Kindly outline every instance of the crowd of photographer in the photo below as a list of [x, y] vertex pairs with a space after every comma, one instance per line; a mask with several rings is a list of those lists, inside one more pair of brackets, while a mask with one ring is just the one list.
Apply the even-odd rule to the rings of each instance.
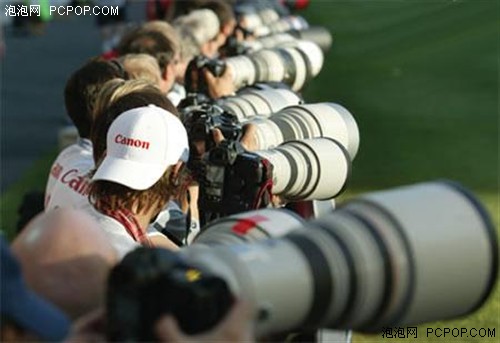
[[[69, 76], [64, 92], [66, 110], [78, 133], [77, 140], [61, 149], [48, 174], [43, 210], [22, 229], [10, 246], [2, 239], [2, 284], [1, 319], [2, 341], [29, 340], [189, 342], [193, 341], [316, 340], [318, 328], [373, 331], [388, 325], [416, 323], [467, 314], [486, 301], [496, 280], [497, 243], [490, 219], [476, 199], [459, 185], [442, 181], [367, 195], [333, 212], [334, 200], [345, 189], [359, 145], [359, 129], [352, 114], [341, 105], [330, 102], [306, 104], [299, 91], [320, 72], [332, 39], [329, 32], [291, 14], [292, 4], [303, 5], [302, 1], [195, 0], [191, 1], [159, 1], [147, 12], [156, 19], [129, 29], [111, 51], [90, 59]], [[425, 267], [446, 257], [446, 261], [456, 260], [473, 274], [454, 273], [437, 282], [439, 271], [457, 268], [455, 264], [436, 263], [435, 269]], [[424, 235], [434, 235], [444, 246], [430, 251]], [[444, 297], [443, 291], [459, 283], [464, 287]], [[452, 231], [459, 231], [466, 240], [454, 239]]]

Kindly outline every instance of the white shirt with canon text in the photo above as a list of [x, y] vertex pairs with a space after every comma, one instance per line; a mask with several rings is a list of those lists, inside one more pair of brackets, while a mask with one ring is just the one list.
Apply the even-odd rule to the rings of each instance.
[[47, 182], [45, 194], [45, 210], [47, 211], [54, 208], [61, 207], [84, 208], [90, 206], [88, 199], [90, 187], [90, 180], [88, 174], [94, 167], [92, 143], [87, 139], [79, 139], [78, 142], [69, 146], [62, 151], [60, 153], [52, 165]]

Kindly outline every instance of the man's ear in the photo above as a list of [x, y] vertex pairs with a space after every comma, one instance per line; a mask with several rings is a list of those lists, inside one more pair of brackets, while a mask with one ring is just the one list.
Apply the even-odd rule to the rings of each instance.
[[175, 185], [178, 185], [179, 181], [179, 175], [181, 170], [184, 165], [184, 162], [180, 161], [179, 161], [172, 167], [172, 171], [170, 175], [170, 182]]
[[233, 32], [235, 25], [236, 27], [236, 22], [234, 21], [235, 22], [230, 22], [223, 25], [221, 31], [226, 37], [231, 35]]
[[161, 75], [161, 76], [163, 80], [167, 80], [169, 76], [168, 65], [162, 70]]
[[161, 71], [160, 90], [164, 93], [167, 94], [170, 90], [169, 77], [173, 77], [169, 74], [168, 66], [167, 66], [162, 70]]

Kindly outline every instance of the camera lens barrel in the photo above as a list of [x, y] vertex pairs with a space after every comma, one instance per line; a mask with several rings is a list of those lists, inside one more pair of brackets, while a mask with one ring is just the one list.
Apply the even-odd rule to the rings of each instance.
[[227, 281], [233, 291], [254, 304], [257, 317], [257, 333], [262, 335], [300, 328], [317, 328], [324, 327], [365, 331], [380, 330], [384, 327], [395, 327], [451, 318], [468, 314], [480, 307], [492, 292], [498, 273], [498, 243], [494, 226], [485, 210], [475, 197], [459, 185], [446, 181], [435, 181], [367, 194], [322, 218], [306, 223], [303, 230], [295, 230], [281, 238], [274, 238], [250, 244], [222, 246], [192, 245], [181, 252], [189, 260], [201, 264]]
[[317, 26], [313, 26], [308, 28], [299, 30], [291, 30], [286, 33], [294, 38], [300, 40], [311, 41], [318, 45], [324, 53], [328, 52], [330, 50], [333, 40], [332, 36], [329, 30], [324, 27]]
[[226, 65], [232, 69], [233, 79], [233, 83], [237, 89], [249, 85], [256, 83], [258, 81], [257, 77], [257, 73], [256, 66], [254, 60], [250, 56], [244, 55], [240, 55], [242, 56], [237, 56], [226, 59]]
[[342, 144], [348, 152], [351, 160], [355, 159], [359, 146], [359, 130], [356, 121], [350, 112], [341, 105], [333, 103], [320, 103], [316, 104], [307, 104], [287, 107], [266, 119], [261, 118], [257, 119], [252, 118], [251, 122], [257, 126], [256, 143], [260, 150], [275, 148], [278, 144], [292, 140], [297, 140], [322, 137], [332, 138]]
[[343, 146], [333, 139], [327, 138], [317, 138], [304, 140], [287, 142], [272, 150], [255, 152], [270, 161], [273, 166], [273, 194], [281, 196], [289, 200], [324, 200], [333, 198], [339, 195], [345, 188], [350, 175], [351, 162], [347, 152]]
[[245, 89], [236, 96], [225, 98], [221, 103], [221, 107], [235, 114], [240, 122], [244, 122], [257, 115], [264, 116], [268, 116], [279, 111], [288, 106], [297, 105], [301, 103], [300, 97], [293, 91], [285, 89], [275, 89], [272, 88], [263, 90]]
[[264, 118], [260, 118], [254, 117], [251, 122], [256, 128], [255, 133], [255, 140], [256, 144], [259, 149], [266, 149], [273, 148], [279, 145], [285, 141], [281, 128], [274, 122], [270, 120]]
[[356, 121], [350, 112], [344, 107], [338, 104], [332, 103], [319, 103], [315, 104], [306, 104], [297, 106], [289, 107], [281, 111], [282, 115], [286, 113], [298, 113], [302, 119], [306, 124], [305, 125], [312, 128], [311, 131], [316, 132], [321, 132], [321, 137], [329, 137], [335, 139], [344, 145], [352, 160], [356, 156], [359, 146], [359, 130]]
[[306, 41], [293, 41], [295, 42], [285, 43], [281, 47], [258, 50], [249, 55], [231, 57], [226, 59], [226, 64], [232, 68], [233, 74], [233, 83], [237, 89], [259, 82], [282, 82], [288, 85], [295, 91], [299, 91], [307, 81], [318, 74], [323, 66], [324, 58], [322, 50], [315, 43]]
[[280, 237], [295, 230], [299, 230], [304, 224], [304, 220], [295, 213], [290, 211], [269, 208], [256, 211], [251, 211], [229, 216], [212, 222], [205, 226], [199, 234], [195, 237], [194, 242], [198, 244], [222, 244], [227, 245], [241, 243], [251, 243], [274, 237]]
[[[377, 228], [390, 228], [394, 233], [398, 232], [405, 244], [399, 248], [406, 251], [408, 262], [400, 266], [398, 256], [392, 254], [392, 288], [399, 291], [392, 294], [400, 294], [399, 302], [387, 297], [384, 309], [372, 325], [379, 328], [383, 321], [400, 321], [403, 325], [425, 321], [439, 320], [469, 313], [481, 306], [490, 292], [496, 280], [498, 269], [498, 246], [495, 229], [486, 211], [476, 198], [467, 190], [457, 183], [446, 181], [420, 185], [420, 187], [407, 187], [391, 192], [380, 192], [367, 195], [347, 205], [344, 209], [359, 216]], [[407, 270], [408, 285], [404, 291], [398, 281], [397, 276], [400, 270]], [[388, 242], [384, 245], [390, 249], [395, 245]], [[379, 233], [384, 240], [389, 234]], [[386, 225], [375, 225], [383, 221]]]
[[276, 33], [260, 37], [249, 45], [248, 46], [251, 51], [255, 51], [264, 48], [274, 48], [286, 46], [296, 46], [299, 41], [308, 41], [313, 43], [319, 47], [324, 55], [330, 50], [333, 40], [330, 32], [325, 27], [308, 27], [310, 28], [299, 30], [291, 30], [281, 33]]

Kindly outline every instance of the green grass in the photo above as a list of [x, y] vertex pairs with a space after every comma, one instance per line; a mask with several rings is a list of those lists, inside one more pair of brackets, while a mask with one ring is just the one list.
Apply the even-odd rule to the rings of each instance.
[[[349, 188], [342, 200], [367, 191], [441, 178], [457, 180], [476, 193], [491, 213], [498, 229], [499, 225], [499, 181], [498, 177], [499, 155], [499, 105], [498, 70], [500, 33], [500, 6], [497, 0], [472, 0], [356, 1], [314, 0], [305, 14], [311, 23], [328, 27], [334, 35], [334, 43], [321, 73], [306, 89], [304, 96], [308, 102], [332, 101], [342, 104], [352, 112], [359, 125], [361, 140], [360, 150], [353, 165], [353, 173]], [[36, 163], [19, 182], [0, 197], [2, 227], [10, 233], [16, 221], [15, 211], [23, 193], [33, 188], [43, 190], [53, 152]], [[500, 334], [500, 292], [497, 287], [495, 293], [481, 310], [463, 319], [432, 324], [428, 327], [496, 328], [496, 342]], [[417, 342], [434, 341], [444, 342], [481, 341], [485, 339], [437, 338], [425, 337], [426, 327], [419, 326]], [[380, 335], [363, 335], [355, 334], [354, 342], [383, 341]]]
[[497, 192], [498, 188], [498, 76], [499, 6], [497, 1], [466, 1], [313, 1], [307, 13], [310, 22], [329, 27], [334, 37], [333, 48], [327, 56], [325, 66], [317, 79], [305, 91], [306, 101], [333, 101], [342, 104], [351, 111], [357, 120], [361, 134], [360, 150], [354, 165], [351, 189], [367, 189], [391, 187], [395, 185], [437, 178], [451, 178], [477, 190]]
[[[499, 105], [498, 70], [500, 34], [500, 7], [498, 1], [313, 1], [307, 12], [307, 18], [313, 23], [329, 27], [334, 37], [333, 48], [327, 56], [325, 66], [317, 79], [310, 84], [303, 97], [309, 102], [331, 101], [341, 103], [353, 113], [359, 125], [361, 139], [360, 150], [353, 164], [353, 173], [348, 192], [340, 198], [344, 200], [363, 192], [429, 180], [445, 178], [457, 180], [475, 192], [491, 213], [498, 230], [499, 224], [498, 170], [499, 146]], [[475, 313], [458, 320], [434, 323], [418, 327], [418, 341], [458, 342], [463, 341], [477, 342], [488, 340], [483, 338], [426, 337], [426, 328], [496, 328], [496, 337], [489, 340], [498, 342], [500, 334], [500, 292], [497, 287], [487, 304]], [[354, 334], [354, 342], [398, 341], [394, 338], [382, 339], [381, 334], [368, 335]]]
[[1, 195], [0, 200], [0, 226], [5, 235], [10, 239], [15, 235], [16, 224], [18, 219], [17, 210], [22, 201], [24, 194], [31, 191], [44, 191], [50, 167], [56, 156], [56, 149], [46, 153], [46, 154], [37, 161], [34, 164], [20, 179]]

